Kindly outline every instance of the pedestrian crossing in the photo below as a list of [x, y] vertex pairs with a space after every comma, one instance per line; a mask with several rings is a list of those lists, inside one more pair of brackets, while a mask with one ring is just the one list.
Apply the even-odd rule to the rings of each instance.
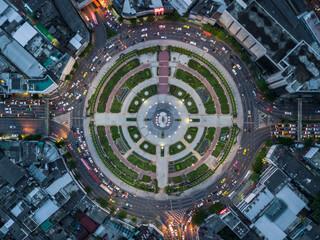
[[259, 129], [259, 117], [260, 119], [259, 114], [260, 114], [258, 109], [256, 108], [254, 108], [253, 111], [254, 128], [255, 129]]
[[165, 211], [165, 213], [168, 217], [169, 218], [173, 218], [175, 221], [180, 222], [181, 222], [181, 219], [182, 221], [184, 215], [185, 215], [186, 210], [187, 212], [187, 208], [183, 208], [185, 209], [173, 210]]

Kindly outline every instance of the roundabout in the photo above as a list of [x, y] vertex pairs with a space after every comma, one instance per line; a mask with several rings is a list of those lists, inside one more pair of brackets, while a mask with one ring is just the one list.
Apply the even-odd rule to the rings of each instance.
[[[90, 130], [94, 145], [94, 149], [88, 144], [91, 152], [97, 152], [99, 156], [95, 161], [104, 163], [108, 169], [107, 176], [127, 191], [133, 191], [142, 196], [166, 198], [170, 195], [179, 195], [187, 190], [194, 191], [198, 185], [209, 179], [216, 178], [215, 173], [224, 162], [235, 143], [235, 137], [238, 132], [237, 111], [233, 94], [227, 82], [217, 69], [200, 56], [185, 49], [165, 45], [134, 50], [121, 56], [101, 79], [94, 93], [88, 95], [91, 99], [91, 107]], [[110, 177], [111, 172], [114, 178]]]

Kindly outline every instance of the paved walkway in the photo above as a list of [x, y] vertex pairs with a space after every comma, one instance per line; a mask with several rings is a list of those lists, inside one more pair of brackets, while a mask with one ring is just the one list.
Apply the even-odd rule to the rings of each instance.
[[156, 156], [157, 172], [157, 176], [158, 186], [161, 188], [163, 188], [168, 185], [168, 169], [169, 159], [170, 157], [168, 153], [169, 152], [169, 148], [170, 147], [166, 146], [163, 148], [164, 154], [162, 158], [161, 155], [161, 148], [158, 144], [156, 150], [157, 154]]
[[[104, 164], [99, 157], [93, 144], [90, 132], [90, 129], [85, 127], [84, 132], [92, 157], [99, 168], [116, 184], [120, 187], [132, 193], [136, 193], [140, 196], [148, 198], [152, 198], [165, 200], [173, 198], [184, 198], [190, 196], [197, 188], [197, 191], [208, 187], [214, 181], [219, 178], [226, 169], [230, 166], [231, 162], [235, 155], [240, 141], [235, 145], [227, 158], [221, 166], [216, 171], [214, 175], [196, 187], [185, 191], [180, 197], [172, 196], [167, 196], [165, 193], [155, 194], [137, 189], [123, 182], [110, 172], [108, 168]], [[179, 41], [171, 40], [153, 40], [137, 44], [133, 47], [126, 48], [122, 53], [126, 53], [131, 51], [134, 49], [142, 49], [147, 47], [160, 45], [165, 46], [171, 45], [174, 46], [181, 47], [194, 52], [206, 58], [222, 73], [232, 90], [235, 100], [237, 108], [237, 125], [241, 128], [243, 124], [243, 112], [240, 94], [233, 79], [233, 78], [215, 58], [209, 54], [205, 53], [202, 49]], [[110, 66], [117, 60], [120, 54], [114, 56], [111, 61], [104, 65], [92, 83], [87, 95], [86, 104], [87, 107], [87, 100], [91, 97], [94, 92], [96, 87], [101, 79], [105, 74]], [[83, 112], [84, 118], [84, 126], [88, 126], [91, 119], [85, 116], [85, 108]], [[217, 127], [216, 133], [218, 134], [220, 130]], [[215, 138], [214, 142], [219, 140]], [[240, 134], [239, 139], [242, 138]], [[182, 170], [178, 173], [181, 174]], [[215, 147], [215, 144], [211, 145]], [[133, 60], [131, 59], [127, 61]], [[209, 155], [210, 151], [208, 151]]]
[[191, 119], [200, 119], [200, 122], [191, 121], [190, 124], [190, 126], [194, 126], [211, 127], [224, 127], [229, 126], [230, 128], [233, 124], [232, 120], [232, 116], [228, 115], [201, 115], [193, 114], [192, 116], [191, 114]]
[[136, 125], [136, 122], [128, 121], [127, 122], [127, 118], [135, 118], [136, 116], [136, 114], [128, 113], [120, 114], [122, 113], [98, 113], [94, 114], [94, 120], [96, 125], [106, 125], [125, 126], [129, 126]]

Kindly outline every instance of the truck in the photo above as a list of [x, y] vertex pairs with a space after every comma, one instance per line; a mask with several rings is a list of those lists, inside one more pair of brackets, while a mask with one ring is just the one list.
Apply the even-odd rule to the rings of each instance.
[[98, 177], [91, 171], [89, 172], [90, 174], [97, 183], [100, 183], [100, 181]]
[[109, 194], [112, 195], [113, 194], [113, 190], [112, 192], [111, 190], [107, 188], [108, 187], [103, 184], [100, 184], [100, 187], [104, 190]]

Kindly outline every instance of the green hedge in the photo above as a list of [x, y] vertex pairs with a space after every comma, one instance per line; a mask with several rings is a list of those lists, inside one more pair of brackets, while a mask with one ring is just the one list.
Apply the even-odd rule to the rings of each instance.
[[112, 137], [113, 141], [117, 141], [115, 140], [118, 139], [120, 137], [119, 130], [118, 126], [110, 126], [110, 130]]
[[[174, 85], [170, 85], [169, 90], [170, 94], [174, 96], [179, 99], [184, 100], [184, 103], [189, 113], [193, 114], [197, 114], [198, 113], [198, 109], [196, 104], [194, 100], [190, 95], [191, 94], [186, 93], [186, 91], [181, 88], [178, 87]], [[190, 106], [186, 103], [191, 102], [191, 104]], [[182, 93], [180, 97], [179, 94], [180, 91]]]
[[[179, 153], [185, 149], [187, 147], [180, 141], [176, 143], [169, 146], [169, 153], [170, 155], [174, 155], [178, 153]], [[179, 150], [178, 145], [181, 145], [181, 147]]]
[[[189, 127], [186, 132], [184, 136], [184, 139], [189, 143], [191, 143], [194, 139], [195, 138], [198, 131], [198, 127]], [[191, 137], [189, 140], [187, 137], [189, 134]]]
[[206, 139], [207, 139], [212, 142], [213, 142], [215, 134], [216, 128], [214, 127], [209, 127], [207, 131]]
[[127, 80], [121, 87], [125, 87], [126, 86], [131, 89], [133, 88], [142, 82], [146, 80], [151, 78], [152, 76], [151, 69], [148, 68], [138, 72], [129, 78]]
[[[146, 141], [145, 141], [140, 145], [140, 149], [150, 154], [155, 155], [156, 153], [156, 146]], [[149, 146], [146, 148], [144, 148], [144, 146], [145, 144]]]
[[189, 157], [185, 160], [178, 163], [175, 163], [175, 169], [176, 171], [180, 171], [186, 169], [191, 166], [197, 162], [197, 158], [193, 155]]
[[[128, 129], [129, 134], [131, 138], [134, 142], [138, 142], [141, 138], [141, 134], [139, 130], [136, 126], [129, 126]], [[136, 134], [139, 136], [136, 138], [134, 138], [135, 133]]]

